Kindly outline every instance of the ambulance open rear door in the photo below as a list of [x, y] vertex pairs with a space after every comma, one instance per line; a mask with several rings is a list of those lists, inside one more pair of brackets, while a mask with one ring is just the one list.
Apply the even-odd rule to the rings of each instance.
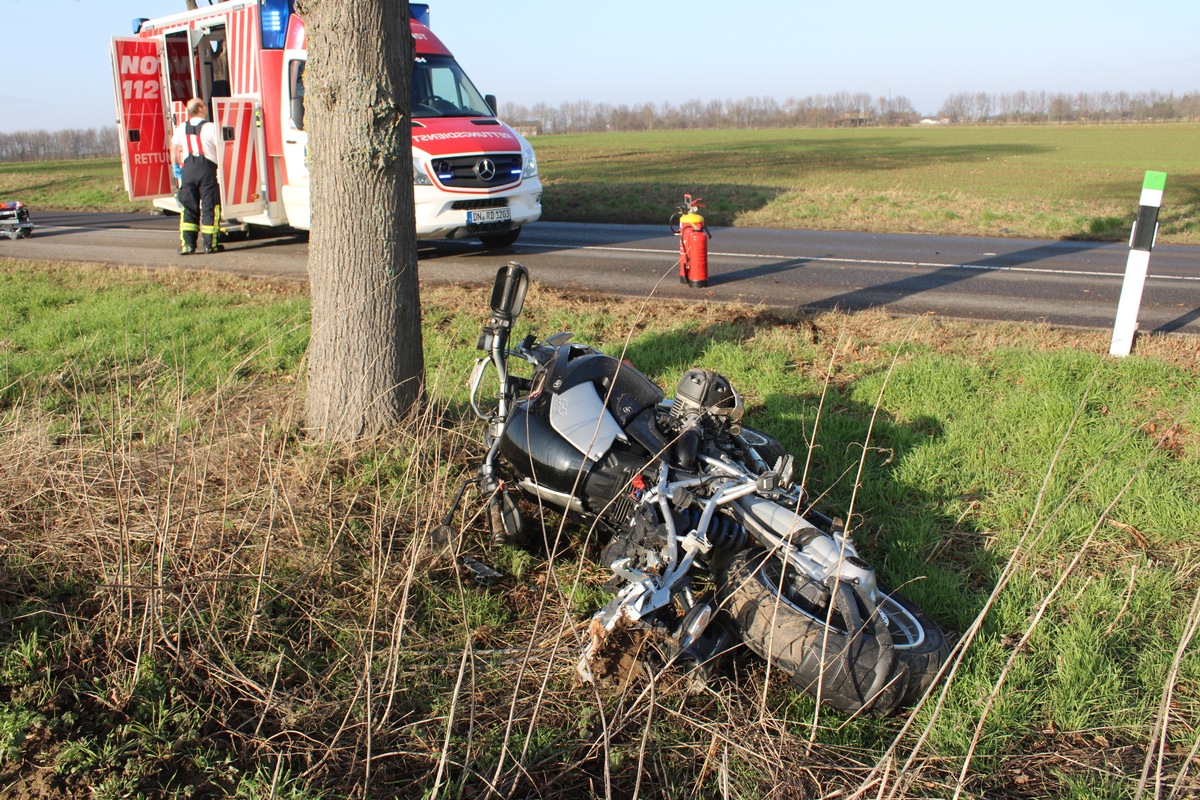
[[243, 220], [266, 212], [266, 199], [263, 195], [262, 157], [264, 150], [260, 109], [257, 101], [252, 99], [213, 97], [214, 115], [218, 133], [219, 179], [221, 194], [221, 213], [223, 218]]
[[166, 101], [164, 91], [162, 42], [157, 39], [129, 38], [116, 37], [111, 44], [116, 92], [117, 120], [125, 185], [131, 201], [150, 200], [172, 196]]

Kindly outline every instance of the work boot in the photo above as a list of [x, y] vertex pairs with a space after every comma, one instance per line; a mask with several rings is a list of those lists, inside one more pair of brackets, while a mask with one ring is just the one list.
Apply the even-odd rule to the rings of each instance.
[[208, 254], [220, 252], [224, 250], [224, 247], [213, 240], [216, 238], [209, 234], [203, 234], [202, 239], [205, 253]]
[[180, 255], [184, 256], [193, 254], [195, 251], [195, 247], [183, 247], [180, 251]]

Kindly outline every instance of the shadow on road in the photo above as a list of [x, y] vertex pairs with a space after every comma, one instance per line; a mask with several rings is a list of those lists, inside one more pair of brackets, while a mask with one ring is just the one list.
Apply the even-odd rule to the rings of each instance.
[[126, 213], [114, 213], [100, 214], [89, 212], [34, 212], [30, 217], [35, 226], [34, 235], [40, 238], [77, 234], [102, 230], [127, 230], [139, 228], [145, 228], [147, 224], [162, 226], [164, 230], [177, 228], [177, 222], [169, 223], [163, 216], [147, 214], [137, 216]]
[[744, 281], [759, 279], [799, 269], [818, 260], [814, 258], [799, 258], [770, 263], [766, 263], [738, 270], [722, 272], [717, 274], [709, 274], [709, 286], [717, 286]]
[[942, 267], [934, 271], [894, 280], [814, 301], [807, 305], [813, 308], [858, 311], [889, 304], [926, 292], [937, 290], [991, 272], [1000, 271], [1027, 264], [1047, 261], [1057, 257], [1102, 247], [1104, 243], [1055, 242], [959, 264]]
[[[677, 246], [677, 239], [673, 239], [668, 225], [623, 225], [614, 227], [581, 223], [539, 221], [526, 226], [517, 242], [508, 248], [486, 249], [475, 239], [418, 242], [418, 256], [422, 259], [508, 255], [518, 257], [524, 254], [553, 252], [563, 250], [574, 250], [584, 247], [622, 246], [626, 247], [643, 246], [649, 249], [663, 249], [664, 242], [669, 243], [668, 254]], [[570, 243], [560, 234], [568, 230]]]
[[1158, 333], [1171, 333], [1181, 331], [1188, 326], [1200, 319], [1200, 307], [1178, 317], [1154, 329], [1153, 332]]

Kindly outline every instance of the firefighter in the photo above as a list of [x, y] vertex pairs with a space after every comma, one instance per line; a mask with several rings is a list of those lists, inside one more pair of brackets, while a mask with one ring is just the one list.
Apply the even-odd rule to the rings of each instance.
[[206, 103], [197, 97], [187, 103], [188, 120], [186, 124], [175, 129], [172, 141], [172, 161], [181, 165], [181, 185], [177, 198], [183, 210], [180, 220], [181, 254], [188, 255], [196, 252], [198, 232], [201, 236], [205, 253], [213, 253], [223, 249], [219, 244], [220, 195], [217, 177], [217, 143], [216, 126], [208, 121], [208, 109]]

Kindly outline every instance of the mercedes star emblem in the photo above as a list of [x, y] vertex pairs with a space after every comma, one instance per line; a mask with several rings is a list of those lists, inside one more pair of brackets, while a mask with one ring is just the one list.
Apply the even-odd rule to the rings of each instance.
[[496, 176], [496, 165], [492, 160], [485, 158], [479, 160], [475, 166], [474, 171], [480, 180], [487, 182], [491, 181]]

